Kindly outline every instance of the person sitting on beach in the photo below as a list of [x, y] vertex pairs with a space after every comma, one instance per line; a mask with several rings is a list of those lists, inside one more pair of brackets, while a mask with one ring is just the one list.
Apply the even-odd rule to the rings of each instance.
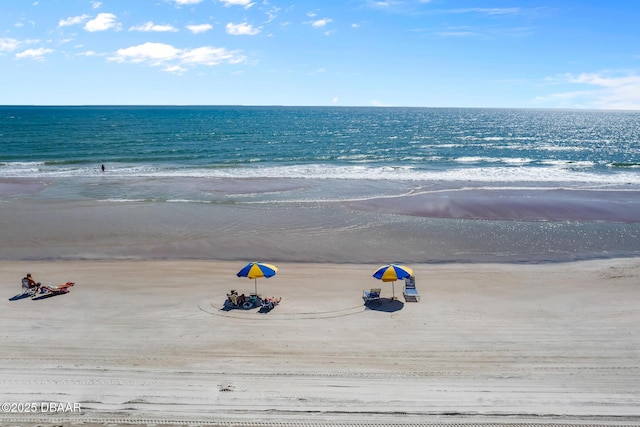
[[262, 301], [262, 306], [269, 309], [273, 309], [281, 300], [281, 298], [269, 297], [271, 298], [267, 298]]
[[243, 305], [246, 301], [247, 300], [245, 295], [244, 293], [239, 296], [238, 297], [237, 302], [238, 300], [238, 305]]
[[235, 305], [239, 305], [238, 302], [238, 298], [237, 291], [233, 290], [231, 290], [231, 292], [227, 295], [230, 301]]
[[36, 292], [40, 289], [41, 284], [40, 283], [35, 281], [29, 272], [27, 274], [22, 280], [22, 285], [23, 293], [31, 291], [34, 287]]
[[40, 284], [35, 281], [32, 276], [31, 273], [27, 273], [26, 277], [24, 279], [23, 277], [23, 282], [28, 283], [29, 288], [30, 287], [39, 286]]

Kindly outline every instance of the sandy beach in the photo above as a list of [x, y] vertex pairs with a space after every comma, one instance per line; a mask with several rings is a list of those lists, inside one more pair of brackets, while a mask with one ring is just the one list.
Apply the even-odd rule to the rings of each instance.
[[[549, 427], [640, 426], [640, 114], [632, 111], [523, 108], [470, 108], [446, 107], [353, 106], [346, 100], [327, 106], [271, 104], [228, 105], [172, 104], [163, 91], [180, 89], [174, 84], [154, 85], [155, 106], [120, 103], [77, 105], [66, 94], [52, 105], [8, 105], [0, 107], [0, 420], [0, 427], [348, 426]], [[21, 64], [57, 53], [81, 60], [70, 48], [106, 52], [70, 42], [77, 30], [95, 21], [77, 4], [66, 13], [44, 15], [68, 48], [23, 50], [23, 39], [58, 46], [50, 37], [5, 38]], [[236, 1], [175, 1], [154, 2], [154, 14], [171, 3], [166, 15], [174, 25], [181, 15], [221, 18], [200, 8], [220, 7], [247, 22], [246, 14], [267, 12], [267, 20], [298, 10]], [[283, 299], [269, 312], [224, 308], [230, 289], [249, 295], [255, 282], [235, 275], [250, 261], [264, 261], [280, 267], [275, 277], [257, 280], [259, 294]], [[424, 2], [390, 2], [350, 7], [359, 15], [442, 19], [443, 4]], [[395, 261], [414, 269], [420, 302], [405, 302], [402, 283], [382, 283], [371, 276], [379, 266]], [[164, 59], [142, 52], [158, 44], [111, 47], [128, 58], [152, 59], [168, 71], [187, 71], [164, 60], [201, 56], [190, 40], [182, 53], [171, 47]], [[50, 297], [21, 295], [21, 278], [29, 272], [46, 286], [75, 282], [69, 293]], [[493, 29], [498, 19], [532, 16], [514, 8], [498, 15], [476, 7], [454, 17], [490, 15]], [[132, 1], [112, 22], [141, 30]], [[10, 31], [47, 28], [44, 22], [29, 19], [33, 4]], [[207, 98], [218, 96], [219, 74], [196, 87]], [[363, 291], [381, 287], [381, 304], [364, 305]], [[399, 95], [392, 87], [367, 78], [373, 87], [365, 93]], [[335, 69], [312, 78], [348, 75]], [[436, 7], [435, 14], [418, 12], [420, 7]]]
[[[154, 261], [0, 261], [1, 308], [0, 402], [4, 402], [0, 426], [37, 425], [388, 425], [520, 425], [621, 426], [640, 425], [640, 285], [640, 259], [630, 258], [533, 265], [476, 263], [413, 264], [420, 302], [404, 302], [401, 283], [382, 283], [370, 276], [380, 264], [279, 263], [276, 277], [258, 280], [258, 293], [282, 298], [282, 302], [267, 314], [253, 310], [227, 310], [222, 307], [229, 289], [250, 294], [255, 282], [235, 276], [244, 262], [192, 260]], [[43, 299], [19, 298], [21, 278], [28, 271], [44, 284], [77, 283], [68, 294]], [[361, 292], [372, 287], [382, 287], [382, 304], [364, 307]]]

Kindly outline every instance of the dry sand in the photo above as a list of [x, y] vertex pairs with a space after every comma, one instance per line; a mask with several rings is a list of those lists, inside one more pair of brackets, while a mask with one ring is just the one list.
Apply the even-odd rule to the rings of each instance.
[[[640, 425], [640, 259], [616, 259], [557, 264], [527, 265], [501, 264], [412, 264], [422, 298], [418, 303], [403, 302], [401, 282], [394, 285], [399, 301], [391, 301], [392, 287], [370, 277], [378, 265], [278, 263], [279, 275], [257, 281], [261, 295], [283, 297], [282, 303], [269, 313], [220, 309], [230, 288], [249, 293], [254, 282], [234, 276], [244, 263], [211, 261], [110, 261], [0, 262], [0, 289], [5, 297], [0, 304], [0, 402], [11, 402], [13, 411], [0, 414], [0, 426], [97, 424], [196, 425], [562, 425]], [[44, 284], [77, 282], [69, 294], [38, 300], [11, 298], [20, 291], [20, 279], [28, 270]], [[362, 305], [362, 290], [382, 286], [384, 302], [369, 309]], [[43, 404], [62, 403], [66, 411], [42, 412]]]

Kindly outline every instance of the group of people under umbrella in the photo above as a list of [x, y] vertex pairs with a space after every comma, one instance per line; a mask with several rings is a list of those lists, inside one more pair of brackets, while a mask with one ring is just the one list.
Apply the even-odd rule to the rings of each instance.
[[[384, 282], [392, 282], [393, 299], [395, 299], [395, 282], [399, 280], [408, 279], [413, 277], [413, 270], [403, 265], [394, 263], [382, 266], [374, 272], [373, 277]], [[255, 295], [258, 296], [257, 287], [257, 278], [269, 278], [274, 276], [278, 273], [278, 268], [272, 264], [261, 262], [250, 262], [237, 273], [237, 277], [245, 277], [250, 279], [254, 279]]]

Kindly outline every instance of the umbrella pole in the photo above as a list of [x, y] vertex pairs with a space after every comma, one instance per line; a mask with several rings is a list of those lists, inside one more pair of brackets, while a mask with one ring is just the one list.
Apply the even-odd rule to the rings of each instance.
[[255, 294], [256, 296], [258, 295], [257, 292], [257, 278], [255, 278], [254, 281], [255, 290]]
[[395, 281], [393, 281], [392, 284], [392, 301], [395, 300]]

